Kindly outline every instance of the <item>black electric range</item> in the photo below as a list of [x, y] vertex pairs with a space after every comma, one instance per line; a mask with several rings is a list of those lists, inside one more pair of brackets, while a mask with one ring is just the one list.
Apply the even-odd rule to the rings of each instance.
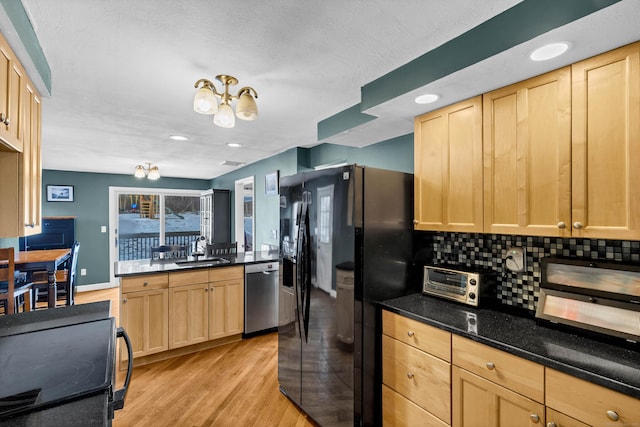
[[126, 331], [116, 328], [115, 319], [109, 316], [110, 302], [100, 302], [0, 317], [0, 426], [63, 426], [99, 426], [110, 425], [115, 410], [122, 408], [130, 380], [131, 366], [129, 368], [123, 389], [114, 392], [116, 353], [116, 338], [122, 336], [130, 349]]

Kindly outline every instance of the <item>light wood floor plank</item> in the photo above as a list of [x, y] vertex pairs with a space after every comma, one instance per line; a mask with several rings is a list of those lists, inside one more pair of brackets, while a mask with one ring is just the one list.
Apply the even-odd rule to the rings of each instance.
[[[256, 426], [307, 427], [315, 425], [278, 391], [277, 370], [277, 333], [271, 333], [187, 355], [134, 368], [130, 387], [123, 410], [117, 411], [113, 423], [113, 427], [139, 427], [184, 426], [188, 427], [229, 426]], [[77, 293], [76, 304], [108, 299], [112, 300], [112, 315], [117, 317], [119, 311], [118, 288], [106, 290]], [[125, 371], [118, 371], [117, 385], [121, 387]]]

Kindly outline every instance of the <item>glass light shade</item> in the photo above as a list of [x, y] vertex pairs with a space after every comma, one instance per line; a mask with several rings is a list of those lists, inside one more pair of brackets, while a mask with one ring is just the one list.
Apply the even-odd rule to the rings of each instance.
[[213, 122], [218, 126], [225, 128], [233, 128], [235, 125], [235, 117], [232, 108], [228, 104], [224, 103], [219, 106], [218, 111], [215, 115]]
[[532, 52], [529, 58], [534, 61], [543, 61], [551, 59], [561, 55], [568, 50], [569, 46], [568, 42], [559, 42], [555, 43], [551, 43], [541, 47]]
[[252, 95], [248, 91], [243, 93], [240, 97], [236, 107], [236, 114], [239, 119], [246, 120], [255, 120], [258, 116], [258, 111], [256, 102]]
[[160, 175], [159, 170], [157, 166], [153, 166], [150, 170], [148, 175], [148, 179], [152, 180], [156, 180], [160, 178]]
[[135, 169], [134, 176], [134, 177], [139, 178], [144, 178], [146, 174], [145, 173], [144, 167], [141, 165], [137, 165]]
[[218, 101], [212, 90], [207, 86], [202, 86], [197, 92], [194, 98], [194, 111], [201, 114], [205, 114], [209, 115], [216, 114], [218, 110]]

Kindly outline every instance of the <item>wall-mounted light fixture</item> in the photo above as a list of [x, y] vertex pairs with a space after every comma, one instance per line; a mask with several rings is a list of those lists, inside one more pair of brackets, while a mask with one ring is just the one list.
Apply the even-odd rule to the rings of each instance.
[[201, 79], [196, 82], [194, 87], [198, 89], [194, 99], [194, 111], [201, 114], [214, 115], [213, 123], [221, 127], [232, 128], [235, 124], [235, 119], [233, 111], [230, 104], [233, 99], [238, 99], [235, 115], [240, 119], [245, 120], [255, 120], [258, 116], [258, 110], [254, 97], [258, 98], [257, 92], [252, 87], [242, 87], [236, 95], [229, 94], [229, 86], [237, 85], [238, 81], [235, 77], [227, 75], [217, 75], [216, 78], [224, 87], [224, 92], [218, 92], [211, 80]]
[[157, 166], [151, 166], [151, 163], [147, 162], [146, 167], [142, 165], [136, 165], [134, 175], [137, 178], [142, 178], [146, 177], [151, 180], [156, 180], [160, 178], [159, 170]]

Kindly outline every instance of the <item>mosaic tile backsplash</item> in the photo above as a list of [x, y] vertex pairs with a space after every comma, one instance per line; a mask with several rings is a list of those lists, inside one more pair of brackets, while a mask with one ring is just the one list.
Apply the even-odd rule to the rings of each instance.
[[[452, 263], [469, 267], [478, 267], [489, 268], [497, 272], [498, 278], [497, 295], [501, 303], [535, 312], [539, 294], [539, 286], [541, 279], [541, 258], [551, 256], [560, 256], [584, 259], [630, 262], [640, 262], [640, 241], [630, 241], [566, 238], [467, 233], [435, 232], [433, 236], [434, 264]], [[526, 248], [526, 271], [522, 273], [513, 273], [505, 267], [503, 262], [507, 249], [514, 246]]]

